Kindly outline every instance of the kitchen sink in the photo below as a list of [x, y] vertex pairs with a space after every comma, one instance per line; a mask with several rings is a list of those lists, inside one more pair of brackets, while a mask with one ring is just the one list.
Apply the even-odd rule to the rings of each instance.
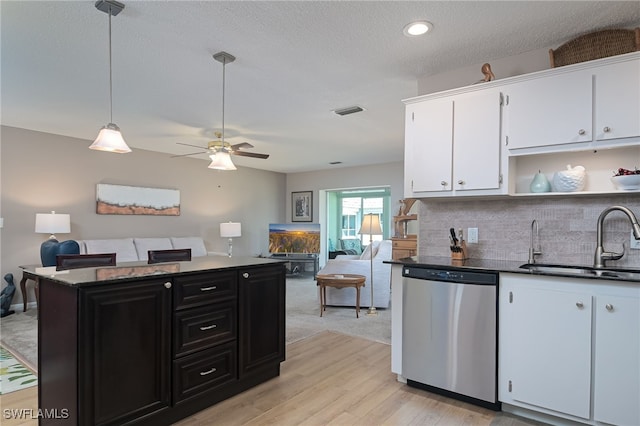
[[580, 266], [541, 264], [534, 264], [528, 263], [520, 266], [520, 268], [533, 272], [564, 275], [568, 275], [588, 277], [609, 277], [632, 281], [640, 281], [640, 270], [609, 269], [603, 269], [590, 267]]

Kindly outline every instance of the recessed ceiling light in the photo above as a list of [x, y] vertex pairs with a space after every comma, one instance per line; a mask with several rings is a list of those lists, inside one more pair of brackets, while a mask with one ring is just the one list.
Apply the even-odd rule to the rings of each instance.
[[418, 22], [413, 22], [406, 25], [403, 30], [404, 34], [411, 37], [415, 36], [419, 36], [425, 34], [433, 30], [433, 24], [427, 21], [416, 21]]

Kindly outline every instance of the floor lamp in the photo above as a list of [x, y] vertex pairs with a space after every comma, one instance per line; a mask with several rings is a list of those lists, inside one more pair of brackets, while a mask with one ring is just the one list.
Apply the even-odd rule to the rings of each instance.
[[361, 227], [358, 234], [363, 235], [369, 235], [370, 253], [370, 276], [371, 298], [370, 306], [367, 312], [367, 315], [378, 315], [374, 304], [374, 288], [373, 284], [374, 280], [373, 271], [373, 254], [372, 239], [373, 235], [382, 235], [382, 232], [379, 215], [377, 214], [371, 213], [364, 215]]

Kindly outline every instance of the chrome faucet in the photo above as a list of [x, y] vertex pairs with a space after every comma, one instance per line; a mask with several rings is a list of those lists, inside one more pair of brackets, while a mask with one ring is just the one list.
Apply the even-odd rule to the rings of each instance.
[[633, 235], [636, 240], [640, 240], [640, 226], [636, 217], [632, 211], [626, 207], [622, 206], [612, 206], [605, 209], [598, 218], [597, 223], [597, 245], [594, 257], [594, 268], [601, 268], [605, 267], [605, 262], [608, 260], [617, 260], [624, 256], [625, 252], [625, 246], [623, 242], [623, 249], [622, 253], [608, 252], [605, 251], [603, 245], [603, 223], [606, 216], [611, 212], [617, 210], [626, 214], [632, 225]]
[[[530, 243], [528, 263], [531, 264], [535, 263], [535, 256], [542, 255], [541, 248], [539, 242], [539, 233], [538, 222], [534, 219], [531, 224], [531, 239]], [[535, 227], [535, 235], [538, 242], [538, 250], [534, 250], [534, 225]]]

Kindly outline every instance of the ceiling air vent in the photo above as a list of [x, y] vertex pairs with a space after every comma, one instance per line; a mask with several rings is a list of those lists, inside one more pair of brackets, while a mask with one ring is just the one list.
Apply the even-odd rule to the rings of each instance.
[[363, 107], [357, 106], [349, 106], [351, 107], [342, 108], [333, 110], [333, 112], [337, 114], [342, 116], [351, 114], [364, 111]]

